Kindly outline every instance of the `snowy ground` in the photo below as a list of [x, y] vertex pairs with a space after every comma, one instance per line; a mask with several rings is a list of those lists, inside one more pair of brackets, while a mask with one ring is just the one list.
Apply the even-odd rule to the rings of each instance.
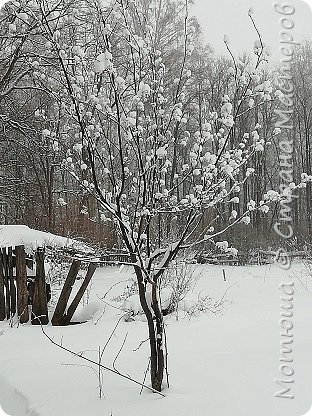
[[[98, 399], [98, 380], [95, 367], [91, 369], [88, 364], [51, 344], [38, 327], [27, 325], [12, 328], [6, 323], [0, 323], [0, 404], [7, 413], [18, 416], [154, 416], [158, 415], [181, 416], [255, 416], [272, 415], [277, 416], [300, 415], [307, 412], [312, 402], [312, 331], [312, 281], [303, 264], [294, 263], [288, 273], [275, 266], [225, 267], [227, 282], [223, 281], [221, 266], [196, 266], [201, 275], [194, 298], [198, 292], [220, 299], [226, 290], [227, 303], [222, 315], [206, 314], [189, 319], [182, 311], [178, 320], [174, 317], [166, 317], [166, 330], [168, 339], [169, 355], [170, 389], [164, 389], [165, 399], [146, 390], [140, 395], [140, 387], [111, 373], [103, 372], [103, 399]], [[46, 331], [54, 340], [75, 351], [84, 351], [85, 356], [96, 360], [99, 346], [104, 346], [122, 312], [100, 301], [97, 296], [102, 297], [114, 283], [131, 278], [131, 269], [103, 268], [97, 270], [85, 309], [78, 312], [76, 318], [81, 320], [93, 316], [87, 323], [68, 327], [45, 327]], [[147, 342], [134, 351], [147, 336], [146, 323], [140, 320], [130, 322], [121, 322], [106, 349], [103, 358], [103, 364], [110, 367], [128, 332], [126, 342], [115, 364], [117, 369], [142, 382], [147, 365], [148, 349]], [[280, 345], [280, 282], [287, 282], [292, 279], [295, 283], [293, 329], [294, 338], [293, 351], [294, 384], [290, 387], [295, 399], [277, 398], [273, 394], [282, 389], [273, 380], [282, 377], [279, 371]], [[113, 288], [105, 298], [111, 305], [118, 306], [112, 299], [122, 291], [123, 282]]]

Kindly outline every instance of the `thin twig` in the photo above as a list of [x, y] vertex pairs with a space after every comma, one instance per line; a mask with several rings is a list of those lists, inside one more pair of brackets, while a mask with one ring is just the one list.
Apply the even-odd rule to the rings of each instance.
[[125, 344], [128, 334], [128, 331], [125, 335], [124, 339], [120, 348], [112, 364], [114, 370], [118, 372], [118, 373], [120, 372], [116, 369], [115, 364]]
[[83, 356], [79, 356], [78, 354], [71, 350], [63, 346], [62, 346], [53, 340], [45, 331], [41, 323], [41, 329], [43, 333], [50, 342], [54, 345], [75, 356], [77, 356], [82, 359], [93, 364], [98, 365], [103, 369], [107, 371], [115, 374], [136, 384], [141, 386], [143, 390], [144, 387], [153, 392], [158, 394], [163, 397], [165, 397], [165, 394], [164, 394], [150, 386], [147, 385], [136, 380], [131, 377], [117, 371], [113, 369], [98, 363], [95, 361]]
[[140, 390], [140, 394], [142, 394], [143, 388], [143, 386], [145, 382], [146, 378], [150, 365], [150, 356], [149, 359], [147, 367], [145, 371], [144, 376], [143, 382]]
[[140, 348], [145, 342], [149, 341], [149, 338], [148, 338], [144, 340], [140, 342], [140, 343], [137, 348], [133, 349], [134, 352], [140, 349]]

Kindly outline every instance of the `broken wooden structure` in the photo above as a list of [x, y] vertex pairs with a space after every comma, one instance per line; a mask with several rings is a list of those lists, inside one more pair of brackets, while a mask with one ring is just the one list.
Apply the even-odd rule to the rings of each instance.
[[114, 266], [123, 264], [127, 264], [131, 263], [131, 258], [129, 254], [127, 253], [121, 253], [107, 252], [109, 253], [102, 254], [100, 257], [99, 261], [101, 265], [101, 266], [105, 267], [110, 266]]
[[206, 253], [201, 253], [197, 258], [197, 262], [201, 264], [227, 265], [236, 265], [234, 266], [241, 265], [246, 265], [248, 262], [248, 258], [245, 253], [240, 253], [236, 256], [232, 254], [222, 253], [218, 254]]
[[[236, 255], [229, 253], [222, 253], [202, 252], [196, 257], [197, 263], [203, 264], [226, 265], [240, 266], [249, 265], [265, 265], [274, 263], [277, 252], [270, 250], [254, 249], [247, 252], [240, 252]], [[311, 259], [311, 254], [307, 251], [293, 251], [288, 253], [289, 257], [292, 258]]]
[[[33, 257], [27, 256], [24, 246], [0, 248], [0, 321], [9, 320], [16, 316], [21, 324], [31, 321], [32, 325], [46, 325], [50, 322], [48, 303], [51, 297], [48, 292], [50, 287], [46, 280], [44, 263], [45, 253], [44, 248], [37, 248]], [[78, 305], [84, 294], [97, 266], [96, 262], [90, 262], [86, 274], [78, 291], [70, 305], [68, 303], [71, 292], [81, 266], [81, 261], [74, 259], [64, 283], [62, 290], [55, 309], [51, 319], [52, 325], [69, 325]], [[35, 276], [30, 276], [26, 273], [35, 266]]]

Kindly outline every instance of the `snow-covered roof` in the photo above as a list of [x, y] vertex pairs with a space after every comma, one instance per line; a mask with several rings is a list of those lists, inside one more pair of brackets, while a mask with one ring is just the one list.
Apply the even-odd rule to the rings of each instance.
[[0, 225], [0, 247], [14, 247], [18, 245], [24, 245], [27, 251], [36, 249], [40, 247], [50, 246], [55, 247], [68, 248], [79, 251], [88, 252], [93, 251], [87, 245], [82, 242], [50, 233], [32, 229], [25, 225]]

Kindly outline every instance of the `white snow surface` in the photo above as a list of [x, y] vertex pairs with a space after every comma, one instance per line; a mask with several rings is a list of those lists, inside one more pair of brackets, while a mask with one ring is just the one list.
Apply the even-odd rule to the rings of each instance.
[[[280, 270], [276, 265], [236, 267], [201, 265], [196, 266], [200, 279], [194, 293], [190, 294], [189, 299], [194, 301], [198, 295], [208, 294], [215, 299], [220, 299], [226, 291], [226, 307], [222, 315], [205, 314], [189, 319], [186, 313], [181, 311], [178, 316], [166, 316], [165, 320], [168, 343], [168, 353], [170, 389], [164, 384], [165, 399], [146, 390], [140, 395], [140, 387], [111, 373], [103, 371], [103, 399], [98, 398], [98, 386], [97, 367], [54, 346], [43, 334], [39, 327], [27, 324], [11, 328], [7, 321], [0, 323], [0, 404], [8, 414], [19, 416], [163, 416], [261, 416], [265, 415], [284, 416], [303, 415], [310, 409], [312, 401], [312, 330], [312, 279], [303, 264], [294, 263], [289, 271]], [[76, 319], [86, 319], [87, 323], [65, 327], [46, 326], [45, 330], [56, 342], [91, 359], [97, 360], [99, 346], [105, 345], [123, 311], [119, 309], [124, 301], [116, 300], [133, 276], [131, 268], [111, 268], [97, 268], [92, 284], [91, 289], [76, 315]], [[116, 369], [142, 382], [147, 365], [149, 353], [148, 342], [139, 343], [147, 339], [147, 328], [143, 318], [129, 322], [121, 320], [103, 355], [103, 364], [111, 367], [127, 334], [126, 342], [115, 363]], [[280, 372], [280, 330], [281, 296], [280, 283], [294, 281], [293, 310], [293, 363], [287, 363], [295, 369], [291, 389], [294, 399], [278, 398], [273, 395], [280, 390], [274, 379], [283, 377]], [[228, 281], [223, 281], [223, 267]], [[81, 281], [75, 283], [76, 291]], [[99, 300], [106, 294], [103, 301]]]
[[0, 225], [0, 247], [14, 247], [18, 245], [24, 245], [26, 250], [33, 250], [39, 247], [49, 246], [58, 247], [66, 247], [75, 249], [87, 252], [90, 252], [90, 248], [83, 243], [76, 240], [46, 232], [41, 231], [32, 229], [25, 225]]

